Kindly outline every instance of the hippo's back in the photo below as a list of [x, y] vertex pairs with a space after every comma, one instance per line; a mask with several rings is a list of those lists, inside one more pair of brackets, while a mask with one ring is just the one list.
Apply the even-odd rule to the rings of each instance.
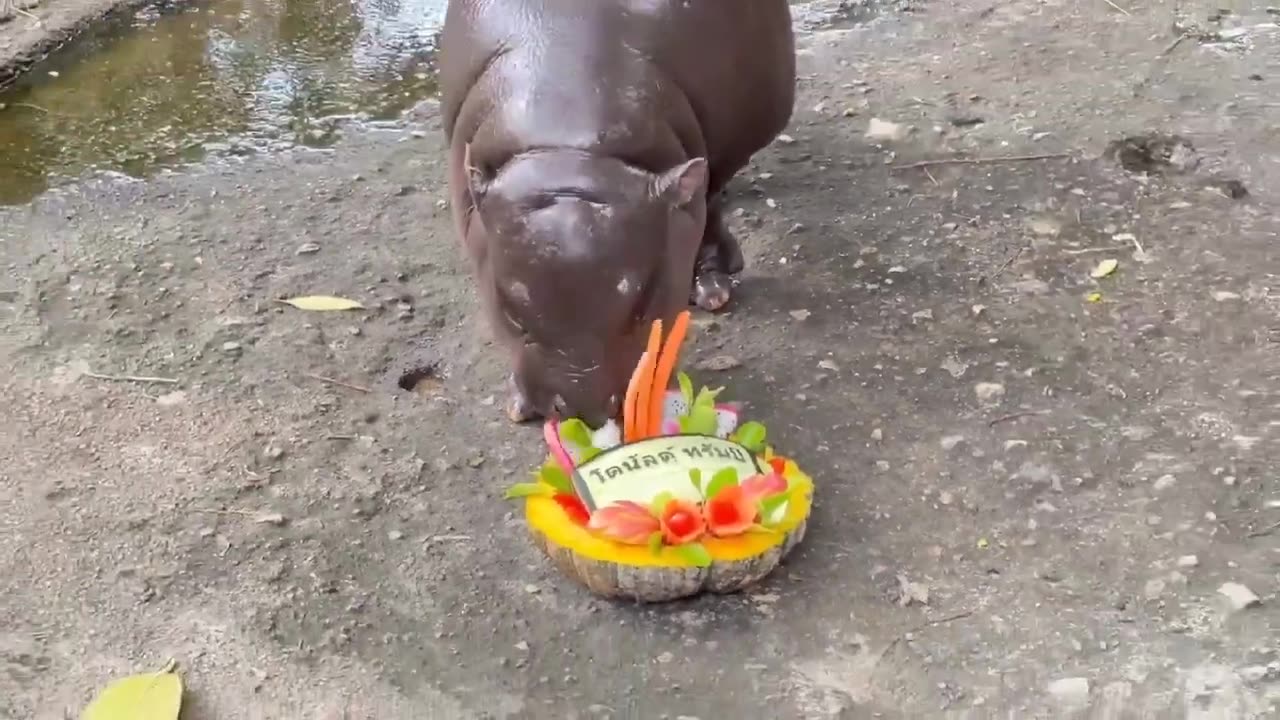
[[523, 129], [515, 131], [543, 135], [528, 142], [554, 144], [558, 133], [571, 146], [592, 133], [603, 137], [626, 124], [643, 129], [646, 122], [673, 124], [678, 137], [697, 136], [706, 146], [685, 149], [707, 152], [715, 175], [732, 175], [760, 148], [769, 143], [789, 122], [794, 96], [795, 58], [790, 11], [786, 0], [450, 0], [441, 46], [442, 110], [446, 133], [471, 143], [483, 118], [499, 113]]

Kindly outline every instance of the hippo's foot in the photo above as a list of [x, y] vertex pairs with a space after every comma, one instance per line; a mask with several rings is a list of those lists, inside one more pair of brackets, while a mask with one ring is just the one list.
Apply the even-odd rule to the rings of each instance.
[[723, 193], [717, 193], [709, 199], [706, 228], [695, 266], [691, 302], [706, 311], [715, 312], [724, 308], [732, 297], [732, 281], [730, 276], [741, 271], [745, 265], [738, 239], [724, 225], [723, 208]]
[[517, 389], [513, 389], [507, 405], [507, 415], [510, 421], [517, 424], [521, 424], [537, 419], [541, 416], [523, 394]]

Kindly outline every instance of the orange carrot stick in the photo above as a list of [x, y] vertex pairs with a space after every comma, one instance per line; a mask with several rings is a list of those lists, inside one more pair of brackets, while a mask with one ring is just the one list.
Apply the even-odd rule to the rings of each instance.
[[636, 440], [642, 440], [649, 436], [650, 421], [649, 416], [653, 376], [661, 349], [662, 333], [662, 322], [660, 318], [653, 322], [649, 336], [646, 351], [642, 359], [643, 363], [636, 403], [636, 419], [635, 424]]
[[657, 436], [661, 434], [664, 404], [667, 388], [676, 367], [678, 356], [690, 323], [690, 311], [684, 310], [676, 317], [656, 365], [651, 394], [647, 432], [649, 436]]
[[623, 415], [623, 441], [628, 443], [634, 441], [636, 433], [635, 424], [637, 417], [637, 403], [640, 386], [650, 381], [642, 375], [646, 362], [646, 358], [643, 354], [635, 369], [628, 385], [625, 397]]

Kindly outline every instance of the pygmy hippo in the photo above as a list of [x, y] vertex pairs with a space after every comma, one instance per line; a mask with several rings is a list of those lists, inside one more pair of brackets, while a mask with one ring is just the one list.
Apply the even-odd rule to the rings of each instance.
[[450, 0], [440, 46], [443, 122], [450, 149], [450, 189], [454, 224], [466, 249], [495, 337], [512, 355], [514, 390], [508, 414], [517, 422], [542, 417], [580, 417], [595, 427], [618, 415], [622, 396], [654, 318], [672, 319], [691, 301], [705, 310], [718, 310], [730, 300], [730, 276], [743, 268], [742, 253], [723, 222], [723, 188], [757, 151], [770, 143], [790, 121], [795, 91], [795, 49], [788, 0]]

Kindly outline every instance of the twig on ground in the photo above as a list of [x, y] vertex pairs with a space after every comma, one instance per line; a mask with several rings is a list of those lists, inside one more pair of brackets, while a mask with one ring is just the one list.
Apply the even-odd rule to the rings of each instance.
[[1122, 250], [1126, 247], [1123, 245], [1114, 245], [1116, 246], [1111, 246], [1070, 250], [1063, 250], [1064, 254], [1073, 255], [1078, 255], [1102, 252], [1113, 252], [1118, 250]]
[[326, 436], [326, 440], [337, 441], [349, 441], [356, 440], [358, 436], [351, 434], [331, 434]]
[[1267, 527], [1260, 530], [1253, 531], [1247, 534], [1247, 538], [1255, 538], [1268, 536], [1272, 534], [1277, 530], [1280, 529], [1280, 521], [1279, 521]]
[[464, 542], [471, 541], [473, 537], [466, 535], [435, 535], [428, 536], [421, 541], [425, 545], [429, 545], [434, 543], [453, 542]]
[[1124, 15], [1127, 16], [1131, 16], [1131, 13], [1111, 0], [1104, 0], [1107, 4]]
[[1028, 155], [1004, 156], [969, 158], [948, 158], [922, 161], [891, 166], [892, 170], [916, 169], [942, 165], [963, 164], [989, 164], [1015, 162], [1021, 162], [1072, 157], [1072, 153], [1060, 152]]
[[1181, 34], [1161, 51], [1159, 56], [1163, 57], [1169, 54], [1180, 45], [1183, 41], [1189, 37], [1189, 35], [1185, 33]]
[[328, 384], [343, 387], [361, 392], [367, 394], [372, 392], [369, 388], [345, 382], [340, 380], [312, 373], [305, 373], [306, 377]]
[[1014, 262], [1018, 259], [1025, 250], [1027, 246], [1023, 245], [1014, 253], [1003, 262], [991, 276], [983, 278], [983, 282], [990, 282], [996, 279]]
[[1024, 411], [1012, 413], [995, 418], [988, 422], [988, 426], [993, 427], [1002, 423], [1026, 417], [1047, 415], [1049, 411], [1045, 410], [1036, 410], [1032, 411]]
[[927, 167], [922, 168], [928, 178], [935, 186], [940, 184], [937, 180], [929, 171]]
[[255, 515], [246, 511], [234, 510], [206, 509], [198, 508], [193, 510], [193, 512], [205, 514], [224, 515], [229, 515], [247, 517], [255, 517]]
[[173, 378], [146, 376], [124, 375], [110, 375], [87, 371], [82, 373], [83, 376], [104, 381], [123, 382], [129, 382], [149, 384], [177, 384], [180, 380]]
[[945, 624], [970, 617], [974, 615], [975, 611], [969, 610], [956, 613], [952, 615], [924, 622], [900, 634], [884, 646], [879, 655], [877, 663], [881, 660], [895, 647], [909, 635], [934, 626]]

